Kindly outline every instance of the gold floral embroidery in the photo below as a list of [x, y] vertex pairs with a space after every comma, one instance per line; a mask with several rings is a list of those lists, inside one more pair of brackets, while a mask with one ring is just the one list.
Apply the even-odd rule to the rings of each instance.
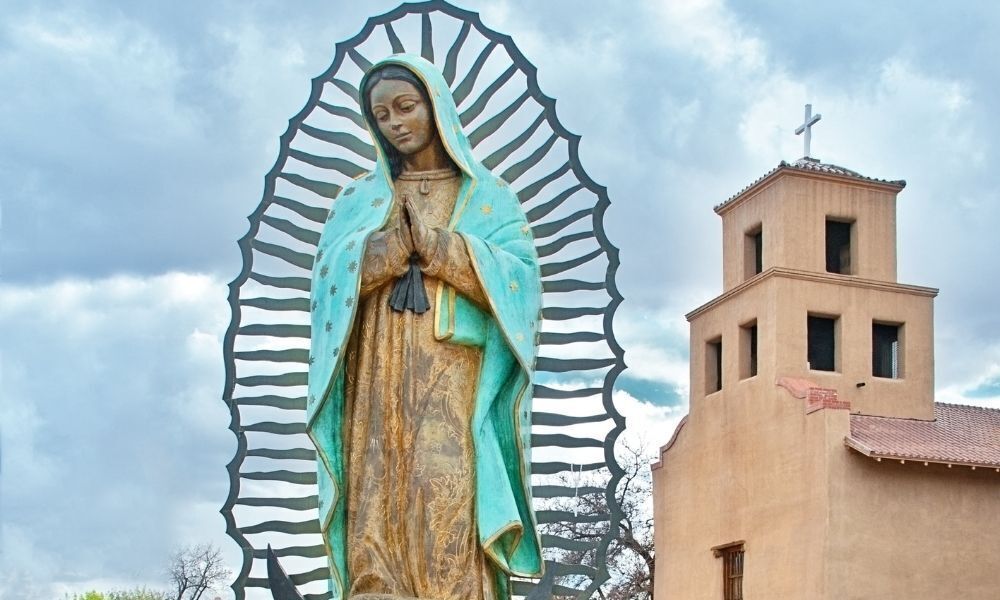
[[[480, 349], [435, 340], [433, 309], [422, 315], [392, 312], [388, 304], [395, 277], [384, 278], [366, 293], [364, 276], [380, 269], [386, 253], [375, 251], [371, 240], [362, 265], [362, 287], [355, 324], [348, 343], [345, 360], [345, 445], [347, 472], [347, 558], [351, 585], [344, 595], [379, 594], [448, 600], [485, 600], [483, 581], [494, 581], [493, 568], [479, 546], [475, 512], [475, 460], [470, 428], [481, 353]], [[442, 237], [432, 262], [448, 271], [449, 283], [465, 296], [483, 298], [464, 243], [456, 233]], [[423, 208], [427, 226], [446, 230], [461, 180], [457, 177], [434, 181]], [[411, 181], [397, 179], [395, 193], [418, 195], [419, 180]], [[439, 279], [425, 270], [425, 283], [432, 304]]]

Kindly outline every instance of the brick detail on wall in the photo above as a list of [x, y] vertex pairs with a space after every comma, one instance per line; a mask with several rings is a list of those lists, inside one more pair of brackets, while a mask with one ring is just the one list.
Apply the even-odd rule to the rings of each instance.
[[808, 390], [806, 400], [806, 415], [822, 409], [835, 409], [850, 410], [850, 400], [840, 400], [836, 389], [813, 387]]

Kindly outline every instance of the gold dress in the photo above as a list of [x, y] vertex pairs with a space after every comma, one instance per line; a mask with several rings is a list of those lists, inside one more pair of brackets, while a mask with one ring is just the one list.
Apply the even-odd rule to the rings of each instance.
[[[439, 600], [490, 600], [493, 577], [478, 541], [475, 513], [475, 463], [471, 432], [471, 418], [481, 359], [481, 349], [439, 341], [434, 337], [434, 303], [439, 281], [443, 280], [477, 304], [487, 305], [462, 238], [447, 229], [462, 179], [456, 171], [448, 170], [401, 174], [395, 183], [396, 201], [385, 232], [372, 236], [362, 265], [361, 302], [347, 349], [345, 391], [346, 402], [345, 437], [347, 464], [347, 562], [350, 589], [347, 598], [419, 598]], [[421, 314], [393, 311], [388, 304], [394, 283], [406, 270], [406, 252], [395, 227], [404, 195], [420, 207], [426, 227], [432, 228], [429, 246], [435, 249], [423, 264], [424, 282], [431, 309]]]

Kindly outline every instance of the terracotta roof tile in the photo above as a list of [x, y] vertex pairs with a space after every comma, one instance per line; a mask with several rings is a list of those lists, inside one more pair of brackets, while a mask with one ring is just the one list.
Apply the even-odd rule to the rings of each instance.
[[850, 415], [850, 436], [844, 440], [849, 446], [868, 456], [1000, 468], [1000, 409], [993, 409], [953, 404], [935, 403], [935, 420], [931, 421], [859, 415]]
[[801, 171], [821, 173], [843, 176], [867, 182], [886, 184], [902, 188], [907, 184], [904, 180], [889, 180], [867, 177], [849, 169], [836, 165], [823, 163], [815, 159], [807, 158], [801, 158], [793, 163], [789, 163], [783, 160], [776, 167], [759, 178], [722, 203], [713, 208], [717, 212], [741, 196], [750, 189], [782, 170], [791, 171]]

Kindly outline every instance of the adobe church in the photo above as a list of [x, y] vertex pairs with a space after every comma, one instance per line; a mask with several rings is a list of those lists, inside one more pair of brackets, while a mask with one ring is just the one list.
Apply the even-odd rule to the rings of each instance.
[[779, 166], [715, 209], [723, 223], [723, 294], [690, 312], [690, 409], [652, 467], [656, 550], [655, 600], [826, 599], [1000, 599], [1000, 410], [934, 402], [933, 302], [938, 290], [896, 282], [896, 199], [906, 182], [874, 179], [808, 157], [804, 159]]

